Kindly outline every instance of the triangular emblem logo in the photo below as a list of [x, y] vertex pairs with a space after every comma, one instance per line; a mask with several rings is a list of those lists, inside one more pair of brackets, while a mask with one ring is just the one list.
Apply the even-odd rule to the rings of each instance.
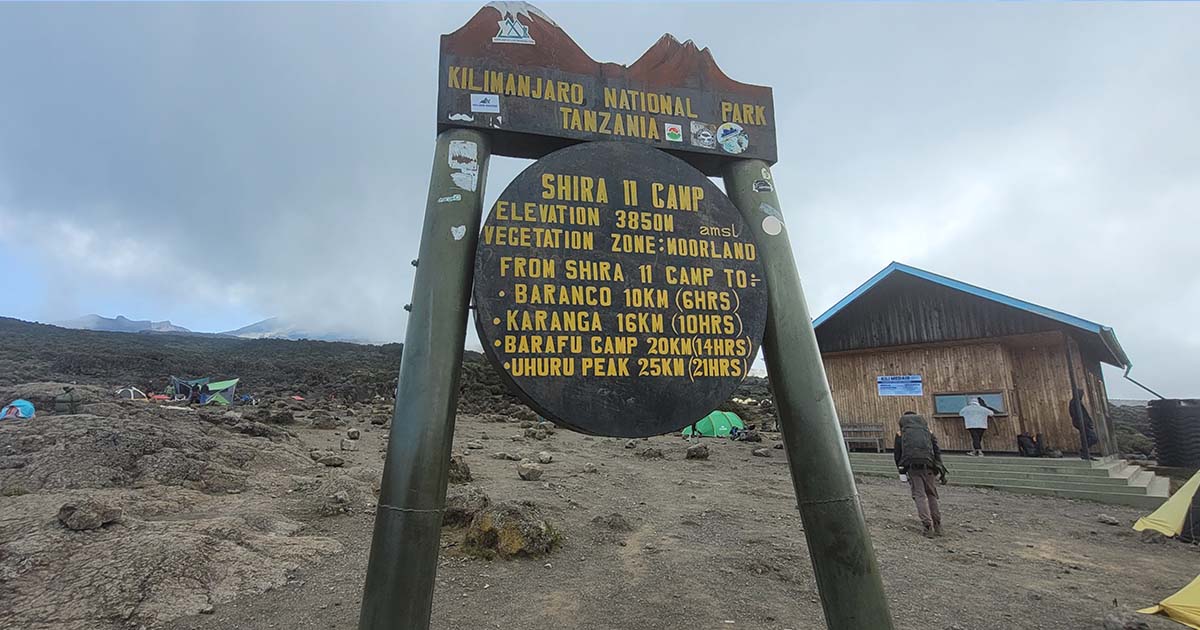
[[535, 44], [535, 40], [529, 35], [529, 28], [520, 22], [517, 16], [512, 14], [507, 14], [502, 20], [498, 22], [499, 30], [497, 34], [492, 41], [498, 43]]

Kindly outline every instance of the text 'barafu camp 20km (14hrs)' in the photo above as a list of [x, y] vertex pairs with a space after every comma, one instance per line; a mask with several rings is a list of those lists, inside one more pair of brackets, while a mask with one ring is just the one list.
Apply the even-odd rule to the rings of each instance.
[[644, 145], [624, 142], [591, 142], [559, 150], [528, 167], [500, 194], [483, 226], [476, 255], [474, 296], [476, 327], [487, 355], [507, 382], [534, 409], [551, 420], [584, 433], [640, 438], [674, 431], [697, 420], [725, 401], [746, 375], [758, 351], [766, 319], [766, 286], [755, 240], [733, 203], [704, 175], [681, 160]]

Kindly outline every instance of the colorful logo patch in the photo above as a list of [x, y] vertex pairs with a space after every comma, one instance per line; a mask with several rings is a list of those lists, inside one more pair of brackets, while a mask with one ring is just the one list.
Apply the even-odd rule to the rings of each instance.
[[683, 130], [681, 124], [668, 123], [664, 123], [664, 135], [666, 139], [671, 142], [683, 142]]
[[727, 122], [718, 127], [716, 135], [716, 139], [726, 153], [739, 154], [743, 152], [748, 148], [749, 142], [748, 135], [741, 125], [731, 122]]

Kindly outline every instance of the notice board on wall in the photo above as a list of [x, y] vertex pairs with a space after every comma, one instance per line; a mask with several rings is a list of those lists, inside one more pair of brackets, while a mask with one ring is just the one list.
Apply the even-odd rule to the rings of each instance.
[[916, 375], [877, 376], [877, 390], [879, 396], [923, 396], [923, 387], [922, 376], [918, 374]]

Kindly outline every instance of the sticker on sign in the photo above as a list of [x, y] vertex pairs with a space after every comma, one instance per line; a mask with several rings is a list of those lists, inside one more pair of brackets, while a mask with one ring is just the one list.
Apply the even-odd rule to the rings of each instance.
[[500, 114], [500, 96], [492, 94], [471, 94], [471, 112], [476, 113], [485, 113]]
[[664, 136], [668, 141], [675, 142], [683, 142], [683, 129], [681, 124], [668, 123], [664, 123]]

